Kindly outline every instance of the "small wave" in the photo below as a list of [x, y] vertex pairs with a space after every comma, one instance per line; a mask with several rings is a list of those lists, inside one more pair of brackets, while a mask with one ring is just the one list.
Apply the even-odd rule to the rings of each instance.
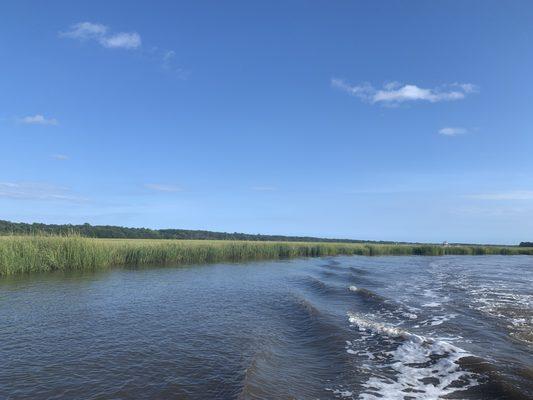
[[342, 269], [341, 264], [338, 260], [334, 259], [328, 259], [327, 262], [328, 263], [323, 266], [328, 267], [334, 267], [338, 266]]
[[381, 302], [386, 302], [387, 300], [381, 296], [374, 292], [370, 290], [365, 288], [362, 288], [352, 285], [349, 288], [349, 290], [356, 293], [365, 298], [370, 299]]
[[320, 311], [312, 304], [307, 300], [302, 298], [295, 301], [296, 307], [301, 310], [305, 312], [304, 313], [310, 317], [320, 316]]
[[381, 323], [359, 316], [356, 314], [349, 313], [349, 320], [352, 325], [358, 327], [362, 331], [367, 330], [379, 334], [388, 336], [393, 338], [397, 337], [401, 337], [405, 339], [416, 338], [421, 338], [421, 336], [414, 335], [403, 329], [393, 326], [386, 324]]
[[513, 369], [512, 375], [505, 374], [493, 364], [484, 359], [473, 356], [462, 357], [457, 363], [463, 368], [473, 372], [483, 377], [481, 385], [477, 386], [473, 391], [481, 398], [491, 398], [514, 400], [521, 400], [533, 398], [533, 368], [528, 366], [516, 365]]
[[372, 285], [376, 284], [364, 276], [351, 272], [348, 268], [335, 266], [334, 268], [330, 267], [324, 268], [319, 270], [319, 275], [327, 279], [333, 279], [340, 282], [358, 284]]
[[355, 267], [349, 267], [348, 269], [353, 273], [359, 275], [367, 275], [369, 272], [363, 269]]
[[306, 285], [312, 289], [321, 292], [327, 292], [328, 290], [328, 285], [324, 282], [320, 280], [310, 276], [306, 276], [303, 280]]
[[[471, 356], [468, 352], [447, 342], [414, 334], [399, 327], [375, 321], [367, 317], [350, 313], [349, 318], [351, 325], [366, 333], [367, 340], [375, 336], [380, 337], [385, 340], [394, 340], [391, 350], [381, 350], [381, 354], [372, 354], [368, 359], [372, 362], [376, 360], [382, 364], [378, 368], [369, 368], [370, 377], [363, 385], [365, 391], [360, 395], [360, 399], [376, 399], [380, 398], [395, 399], [437, 399], [445, 395], [465, 390], [478, 383], [473, 374], [462, 369], [457, 362], [464, 357]], [[379, 376], [374, 374], [376, 370], [382, 372]]]
[[326, 383], [340, 374], [349, 360], [349, 355], [342, 352], [343, 346], [350, 332], [346, 325], [338, 324], [309, 300], [297, 294], [286, 297], [281, 304], [280, 314], [283, 318], [283, 324], [279, 325], [275, 334], [261, 341], [260, 347], [250, 360], [244, 372], [237, 397], [242, 400], [318, 398], [317, 394], [323, 392]]
[[345, 272], [343, 271], [333, 271], [325, 269], [319, 272], [320, 276], [327, 280], [331, 280], [339, 282], [343, 282], [346, 281], [347, 277]]
[[488, 317], [501, 327], [507, 330], [509, 336], [528, 345], [533, 345], [533, 294], [531, 290], [531, 280], [525, 279], [515, 280], [515, 271], [508, 271], [508, 273], [501, 273], [495, 276], [474, 276], [462, 275], [449, 282], [450, 289], [463, 293], [468, 302], [467, 306], [472, 310]]
[[402, 304], [399, 304], [381, 296], [374, 292], [368, 289], [355, 286], [355, 285], [349, 286], [349, 291], [356, 293], [362, 298], [366, 301], [369, 301], [374, 303], [380, 308], [380, 312], [387, 312], [391, 317], [395, 316], [398, 318], [403, 319], [414, 320], [418, 319], [418, 315], [414, 313], [412, 309]]
[[472, 308], [490, 317], [494, 318], [507, 328], [511, 337], [529, 344], [533, 344], [533, 295], [525, 294], [517, 294], [499, 290], [490, 291], [483, 288], [476, 290], [476, 296], [471, 307]]
[[448, 314], [436, 315], [435, 315], [427, 319], [423, 320], [419, 322], [419, 326], [438, 326], [443, 324], [457, 317], [459, 315], [455, 313], [446, 313]]
[[319, 266], [326, 270], [344, 271], [347, 269], [338, 263], [329, 263], [327, 264], [323, 264]]
[[309, 289], [313, 291], [318, 294], [332, 296], [330, 295], [339, 296], [345, 296], [346, 294], [345, 289], [342, 288], [315, 278], [311, 276], [308, 276], [303, 278], [301, 282]]
[[339, 324], [326, 313], [325, 314], [310, 301], [299, 296], [295, 296], [288, 299], [287, 306], [285, 310], [288, 324], [296, 329], [297, 334], [294, 340], [299, 343], [305, 343], [306, 346], [315, 346], [320, 349], [321, 354], [337, 354], [336, 350], [342, 347], [345, 340], [349, 332], [345, 326]]
[[[272, 394], [263, 388], [267, 385], [260, 384], [262, 379], [257, 379], [259, 365], [262, 365], [263, 370], [264, 368], [270, 369], [269, 366], [272, 362], [269, 356], [266, 352], [259, 352], [254, 355], [244, 373], [243, 381], [241, 390], [237, 398], [240, 400], [262, 398]], [[259, 380], [259, 383], [255, 382]]]

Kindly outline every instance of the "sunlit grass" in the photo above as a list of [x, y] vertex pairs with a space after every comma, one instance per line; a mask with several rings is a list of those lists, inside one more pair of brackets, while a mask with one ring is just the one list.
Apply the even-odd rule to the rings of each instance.
[[101, 269], [117, 266], [170, 265], [273, 259], [343, 255], [365, 255], [369, 256], [390, 255], [442, 255], [453, 254], [470, 255], [493, 254], [533, 254], [533, 248], [519, 247], [473, 246], [455, 246], [391, 244], [339, 243], [274, 242], [190, 240], [126, 239], [100, 239], [88, 238], [75, 235], [65, 236], [6, 236], [0, 237], [0, 275], [36, 272]]

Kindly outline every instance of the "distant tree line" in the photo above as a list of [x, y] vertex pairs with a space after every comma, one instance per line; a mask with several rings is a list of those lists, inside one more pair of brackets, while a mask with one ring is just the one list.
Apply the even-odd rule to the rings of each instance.
[[[302, 236], [294, 236], [272, 235], [218, 232], [202, 230], [170, 229], [161, 229], [157, 230], [145, 228], [135, 228], [106, 225], [91, 225], [87, 223], [79, 225], [67, 224], [18, 223], [0, 220], [0, 235], [20, 235], [41, 234], [60, 235], [77, 234], [85, 237], [102, 238], [147, 239], [171, 239], [194, 240], [231, 240], [254, 241], [284, 241], [344, 243], [365, 243], [388, 244], [428, 244], [430, 243], [386, 241], [377, 241], [346, 239], [337, 239]], [[533, 242], [521, 242], [520, 247], [533, 247]], [[452, 246], [475, 245], [466, 243], [448, 243]]]
[[[257, 234], [231, 233], [200, 230], [170, 229], [162, 229], [156, 230], [145, 228], [134, 228], [105, 225], [91, 225], [87, 223], [79, 225], [66, 224], [62, 225], [35, 223], [17, 223], [0, 220], [0, 235], [16, 234], [14, 235], [41, 234], [63, 235], [72, 234], [78, 234], [85, 237], [106, 238], [151, 239], [229, 240], [262, 241], [294, 241], [317, 242], [340, 242], [361, 243], [369, 241], [345, 239], [334, 239], [300, 236], [265, 235]], [[377, 243], [396, 243], [388, 241], [374, 242]]]

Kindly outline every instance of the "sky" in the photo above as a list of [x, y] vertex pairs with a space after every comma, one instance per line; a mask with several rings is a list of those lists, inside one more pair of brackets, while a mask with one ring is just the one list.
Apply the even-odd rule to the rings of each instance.
[[136, 227], [200, 229], [233, 232], [297, 235], [376, 240], [512, 244], [533, 238], [533, 1], [292, 1], [93, 1], [89, 2], [12, 0], [0, 3], [0, 219], [22, 222], [109, 224]]

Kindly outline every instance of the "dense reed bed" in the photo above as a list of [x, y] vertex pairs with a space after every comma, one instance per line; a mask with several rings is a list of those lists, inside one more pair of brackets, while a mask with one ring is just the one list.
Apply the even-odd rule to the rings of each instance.
[[369, 256], [388, 255], [445, 255], [449, 254], [468, 255], [497, 254], [533, 254], [533, 248], [519, 247], [414, 245], [397, 244], [331, 243], [227, 241], [192, 240], [101, 239], [97, 239], [75, 236], [0, 236], [0, 275], [11, 275], [20, 273], [100, 269], [119, 266], [166, 265], [191, 264], [230, 261], [237, 261], [342, 255], [365, 255]]

